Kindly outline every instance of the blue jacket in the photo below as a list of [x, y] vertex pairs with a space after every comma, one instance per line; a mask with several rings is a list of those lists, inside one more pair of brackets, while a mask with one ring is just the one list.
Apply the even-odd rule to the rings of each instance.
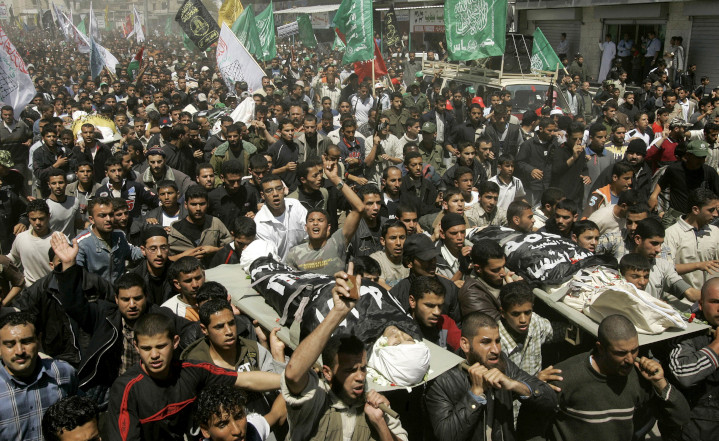
[[111, 244], [107, 244], [92, 232], [92, 227], [89, 228], [80, 232], [76, 238], [78, 243], [79, 249], [76, 261], [78, 265], [83, 266], [87, 271], [114, 283], [125, 271], [125, 260], [136, 261], [144, 258], [140, 249], [128, 243], [125, 233], [117, 229], [111, 233]]

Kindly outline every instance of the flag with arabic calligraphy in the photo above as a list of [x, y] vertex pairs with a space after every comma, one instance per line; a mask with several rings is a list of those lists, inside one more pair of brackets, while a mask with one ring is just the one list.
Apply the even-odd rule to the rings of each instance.
[[530, 60], [531, 64], [531, 69], [534, 71], [554, 71], [559, 66], [563, 66], [559, 58], [539, 27], [537, 27], [533, 35], [533, 44], [532, 55]]
[[336, 32], [344, 42], [346, 46], [346, 50], [341, 63], [346, 64], [358, 61], [365, 61], [373, 59], [374, 55], [373, 23], [372, 4], [372, 0], [343, 0], [338, 9], [333, 20], [333, 26]]
[[5, 104], [12, 106], [14, 110], [15, 118], [19, 118], [20, 114], [36, 94], [36, 90], [29, 75], [25, 64], [20, 55], [1, 27], [0, 28], [0, 101]]
[[446, 0], [444, 6], [444, 17], [447, 45], [451, 60], [472, 60], [494, 56], [499, 56], [504, 54], [506, 39], [507, 0]]

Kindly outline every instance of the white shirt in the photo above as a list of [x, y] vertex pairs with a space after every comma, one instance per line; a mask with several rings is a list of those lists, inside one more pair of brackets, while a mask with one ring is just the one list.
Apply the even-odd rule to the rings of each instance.
[[279, 217], [275, 217], [270, 211], [266, 203], [255, 216], [255, 220], [257, 232], [257, 239], [264, 240], [274, 245], [277, 250], [279, 256], [283, 262], [291, 248], [303, 242], [308, 238], [305, 229], [307, 211], [299, 200], [294, 199], [284, 198], [285, 210], [283, 214]]
[[[513, 176], [509, 184], [505, 184], [497, 175], [487, 179], [491, 182], [494, 182], [498, 184], [500, 189], [497, 205], [500, 208], [506, 211], [509, 205], [518, 197], [522, 197], [526, 195], [521, 180]], [[536, 226], [536, 219], [535, 221], [535, 228]]]

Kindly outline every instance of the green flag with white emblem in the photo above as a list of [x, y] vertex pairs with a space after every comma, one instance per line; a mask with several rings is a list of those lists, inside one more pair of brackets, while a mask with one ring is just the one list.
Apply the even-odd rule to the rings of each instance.
[[541, 30], [537, 27], [533, 35], [533, 46], [531, 60], [531, 69], [534, 71], [555, 71], [558, 66], [562, 66], [561, 61], [548, 41]]
[[372, 0], [343, 0], [338, 9], [333, 20], [333, 25], [340, 38], [343, 39], [346, 46], [346, 50], [342, 62], [344, 64], [360, 61], [366, 61], [374, 59], [373, 25], [372, 4]]
[[275, 29], [275, 26], [272, 1], [267, 8], [262, 12], [256, 16], [256, 24], [258, 29], [262, 52], [258, 58], [261, 60], [266, 61], [270, 60], [276, 56]]
[[505, 49], [506, 35], [507, 0], [446, 0], [444, 6], [444, 19], [447, 44], [451, 60], [470, 60], [503, 55]]

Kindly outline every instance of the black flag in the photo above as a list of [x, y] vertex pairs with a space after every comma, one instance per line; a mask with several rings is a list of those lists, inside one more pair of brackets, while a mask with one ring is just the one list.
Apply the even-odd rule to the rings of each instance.
[[178, 11], [175, 18], [178, 23], [184, 32], [201, 51], [205, 50], [219, 39], [219, 35], [220, 29], [217, 23], [212, 17], [209, 12], [200, 0], [186, 0]]
[[384, 22], [385, 26], [384, 31], [384, 36], [386, 47], [390, 49], [399, 45], [400, 43], [400, 37], [397, 32], [396, 26], [397, 22], [395, 10], [393, 5], [391, 5], [389, 11], [386, 13]]

